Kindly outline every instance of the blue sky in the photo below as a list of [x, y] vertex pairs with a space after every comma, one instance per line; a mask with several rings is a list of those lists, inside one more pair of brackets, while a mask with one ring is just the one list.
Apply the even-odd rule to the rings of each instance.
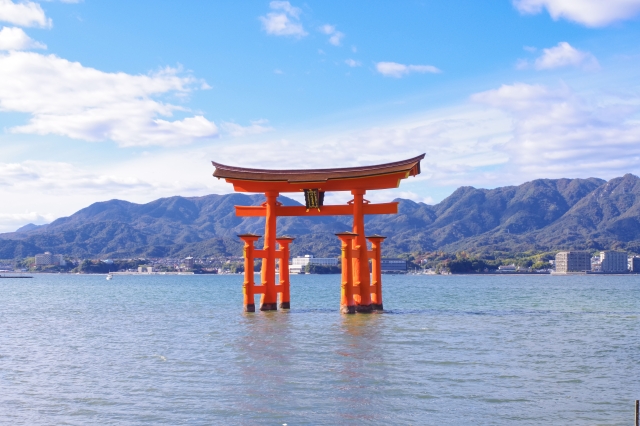
[[[213, 179], [210, 161], [264, 168], [337, 167], [399, 160], [425, 152], [422, 176], [404, 182], [398, 190], [369, 194], [372, 200], [386, 200], [399, 196], [430, 203], [438, 202], [459, 186], [491, 187], [518, 184], [537, 178], [613, 177], [640, 172], [640, 66], [640, 0], [361, 1], [125, 2], [0, 0], [0, 210], [0, 231], [10, 231], [27, 223], [44, 223], [70, 214], [92, 202], [118, 198], [140, 203], [172, 195], [194, 196], [231, 191], [231, 186]], [[348, 194], [334, 194], [333, 202], [346, 201]]]

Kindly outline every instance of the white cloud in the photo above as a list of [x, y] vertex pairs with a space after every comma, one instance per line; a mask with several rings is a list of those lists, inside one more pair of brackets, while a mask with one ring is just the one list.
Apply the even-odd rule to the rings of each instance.
[[38, 225], [46, 224], [52, 222], [56, 218], [51, 214], [43, 214], [31, 211], [26, 211], [19, 213], [0, 213], [0, 232], [12, 232], [25, 225], [31, 223]]
[[5, 190], [9, 187], [16, 190], [42, 194], [46, 193], [58, 195], [66, 192], [79, 190], [84, 191], [117, 192], [123, 190], [149, 190], [153, 188], [153, 184], [137, 178], [102, 174], [76, 167], [69, 163], [60, 162], [26, 161], [21, 163], [0, 163], [0, 188]]
[[340, 46], [342, 38], [344, 38], [345, 34], [339, 31], [336, 31], [329, 39], [329, 43], [335, 46]]
[[[207, 173], [211, 167], [203, 158], [187, 159], [173, 153], [160, 163], [149, 164], [148, 157], [140, 157], [134, 165], [125, 165], [126, 170], [112, 164], [107, 166], [102, 170], [98, 167], [81, 167], [65, 162], [29, 161], [14, 163], [0, 163], [0, 198], [12, 200], [11, 205], [5, 205], [0, 216], [0, 232], [10, 232], [28, 223], [42, 224], [50, 222], [56, 218], [69, 215], [94, 202], [116, 198], [129, 200], [135, 202], [146, 202], [162, 197], [177, 195], [202, 195], [212, 192], [208, 187], [222, 186]], [[194, 183], [194, 177], [200, 181]], [[177, 167], [174, 161], [178, 158]]]
[[521, 60], [517, 63], [516, 67], [520, 69], [528, 68], [532, 66], [538, 70], [546, 70], [567, 67], [581, 67], [579, 68], [594, 70], [599, 68], [599, 64], [597, 60], [591, 53], [579, 50], [573, 47], [568, 42], [560, 42], [558, 45], [550, 48], [543, 49], [543, 53], [531, 64], [529, 61]]
[[151, 75], [133, 75], [122, 73], [107, 73], [53, 56], [26, 52], [11, 52], [7, 54], [0, 54], [0, 110], [31, 114], [28, 124], [10, 129], [14, 133], [55, 134], [88, 141], [112, 140], [121, 146], [162, 145], [178, 145], [217, 136], [218, 130], [214, 123], [201, 116], [186, 117], [180, 120], [169, 121], [163, 117], [171, 117], [175, 112], [186, 111], [184, 107], [158, 101], [154, 97], [170, 95], [184, 96], [202, 84], [200, 80], [187, 76], [181, 76], [179, 70], [168, 68]]
[[37, 49], [46, 49], [46, 45], [35, 41], [28, 36], [21, 28], [13, 27], [3, 27], [0, 31], [0, 51]]
[[269, 132], [275, 130], [270, 126], [268, 124], [268, 120], [264, 119], [261, 119], [250, 122], [252, 123], [248, 126], [242, 126], [238, 124], [231, 122], [223, 122], [220, 127], [228, 134], [233, 137], [241, 137]]
[[434, 199], [430, 196], [425, 197], [414, 192], [410, 191], [401, 191], [396, 194], [396, 197], [405, 199], [409, 199], [414, 201], [417, 202], [421, 202], [427, 204], [434, 204]]
[[592, 99], [580, 96], [566, 86], [555, 88], [539, 85], [516, 83], [473, 95], [471, 100], [500, 109], [514, 121], [510, 139], [503, 149], [509, 154], [511, 172], [525, 178], [587, 176], [606, 177], [620, 175], [627, 172], [637, 172], [640, 158], [640, 121], [636, 118], [640, 108], [640, 97], [622, 99], [594, 94]]
[[299, 18], [301, 13], [301, 9], [296, 7], [292, 6], [289, 1], [270, 1], [270, 8], [276, 10], [283, 10], [289, 15], [295, 18]]
[[[554, 87], [517, 83], [473, 95], [472, 103], [449, 110], [443, 109], [422, 114], [409, 120], [397, 120], [371, 127], [341, 132], [323, 133], [314, 128], [306, 138], [296, 134], [289, 138], [278, 135], [271, 140], [227, 145], [216, 151], [216, 161], [252, 167], [307, 168], [333, 166], [337, 167], [393, 161], [425, 152], [427, 156], [422, 163], [422, 175], [402, 183], [401, 190], [425, 196], [424, 187], [465, 185], [498, 186], [520, 183], [538, 178], [583, 177], [593, 176], [607, 178], [640, 171], [640, 94], [620, 99], [607, 94], [598, 93], [590, 86], [588, 94], [580, 95], [567, 86]], [[298, 151], [305, 151], [304, 157], [289, 155]], [[242, 156], [248, 151], [256, 153], [250, 157]]]
[[320, 32], [325, 33], [323, 34], [329, 35], [335, 32], [335, 27], [334, 25], [326, 24], [319, 28]]
[[562, 18], [585, 25], [589, 27], [602, 27], [617, 21], [631, 19], [640, 12], [640, 0], [513, 0], [514, 5], [522, 14], [538, 14], [545, 8], [554, 20]]
[[551, 48], [543, 49], [543, 54], [538, 58], [536, 60], [534, 65], [536, 69], [550, 69], [571, 66], [581, 67], [593, 69], [599, 67], [598, 61], [596, 59], [591, 53], [582, 51], [576, 49], [566, 42], [561, 42], [556, 46]]
[[301, 9], [293, 6], [287, 1], [271, 1], [269, 7], [273, 10], [283, 12], [271, 12], [266, 15], [259, 18], [262, 22], [264, 30], [269, 34], [279, 36], [292, 36], [300, 38], [306, 36], [307, 34], [299, 20]]
[[29, 1], [19, 3], [15, 3], [10, 0], [0, 0], [0, 21], [7, 22], [16, 25], [26, 27], [36, 27], [49, 28], [53, 25], [51, 19], [47, 18], [43, 10], [39, 4]]
[[345, 62], [349, 67], [356, 67], [361, 66], [361, 62], [350, 58], [351, 59], [346, 59]]
[[398, 63], [392, 62], [377, 62], [376, 67], [377, 71], [385, 76], [398, 78], [402, 77], [411, 73], [439, 73], [442, 71], [437, 68], [433, 66], [429, 65], [406, 65]]
[[341, 42], [345, 35], [343, 32], [337, 31], [335, 25], [325, 24], [319, 28], [320, 32], [330, 36], [329, 43], [335, 46], [340, 46]]
[[[294, 135], [291, 139], [277, 136], [271, 140], [224, 145], [217, 148], [215, 161], [249, 167], [268, 168], [276, 164], [280, 168], [312, 168], [341, 167], [380, 163], [403, 159], [426, 152], [427, 156], [422, 164], [423, 174], [417, 179], [411, 179], [415, 184], [428, 179], [431, 184], [447, 183], [455, 178], [467, 176], [478, 168], [500, 166], [508, 161], [507, 155], [500, 151], [507, 138], [511, 121], [498, 112], [474, 107], [451, 111], [439, 111], [404, 121], [396, 121], [376, 126], [342, 132], [324, 132], [314, 128], [307, 136]], [[291, 152], [305, 152], [304, 156], [291, 155]], [[253, 152], [248, 157], [245, 152]]]
[[512, 85], [503, 85], [498, 89], [482, 92], [472, 95], [471, 99], [476, 102], [486, 104], [496, 108], [507, 109], [510, 111], [530, 111], [534, 110], [543, 111], [549, 104], [565, 98], [566, 88], [563, 89], [563, 93], [556, 91], [550, 91], [546, 86], [540, 85], [533, 85], [522, 83], [516, 83]]

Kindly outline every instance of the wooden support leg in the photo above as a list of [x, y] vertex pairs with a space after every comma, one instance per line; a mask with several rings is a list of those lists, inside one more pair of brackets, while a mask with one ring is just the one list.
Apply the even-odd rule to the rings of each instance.
[[276, 201], [279, 193], [275, 191], [269, 191], [265, 193], [266, 199], [266, 218], [264, 242], [264, 251], [266, 256], [263, 260], [261, 274], [262, 282], [265, 287], [265, 291], [261, 297], [261, 302], [260, 311], [277, 310], [277, 295], [275, 287], [275, 271], [276, 249]]
[[366, 238], [372, 245], [372, 294], [372, 309], [374, 310], [383, 311], [381, 272], [381, 247], [382, 241], [386, 238], [378, 235], [374, 235]]
[[254, 242], [258, 240], [261, 236], [252, 234], [243, 234], [239, 236], [244, 243], [244, 284], [243, 282], [244, 308], [244, 312], [255, 312], [254, 289]]
[[341, 250], [341, 266], [342, 270], [341, 275], [341, 293], [340, 312], [344, 314], [356, 314], [356, 306], [354, 298], [353, 289], [354, 284], [353, 279], [354, 275], [352, 267], [353, 266], [352, 255], [352, 245], [356, 235], [350, 232], [345, 232], [343, 233], [336, 234], [341, 241], [342, 245]]
[[295, 238], [285, 237], [275, 239], [280, 247], [279, 268], [280, 284], [282, 288], [279, 307], [282, 309], [290, 309], [290, 289], [289, 266], [289, 245]]
[[352, 246], [354, 250], [358, 250], [359, 255], [353, 259], [353, 270], [355, 285], [359, 287], [359, 295], [355, 295], [356, 311], [360, 313], [370, 313], [372, 310], [370, 288], [370, 275], [366, 241], [364, 233], [364, 214], [363, 207], [365, 190], [351, 190], [354, 197], [353, 204], [353, 233], [357, 235], [353, 241]]

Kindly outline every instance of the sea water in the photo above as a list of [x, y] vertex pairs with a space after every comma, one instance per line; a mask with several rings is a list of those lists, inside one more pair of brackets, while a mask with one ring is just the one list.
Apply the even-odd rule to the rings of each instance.
[[339, 275], [311, 275], [291, 277], [291, 311], [242, 313], [242, 276], [116, 276], [109, 282], [103, 276], [35, 275], [33, 279], [0, 279], [0, 424], [49, 425], [229, 424], [248, 425], [348, 424], [457, 425], [627, 425], [633, 422], [634, 400], [640, 399], [640, 276], [383, 276], [384, 314], [340, 315], [339, 310]]

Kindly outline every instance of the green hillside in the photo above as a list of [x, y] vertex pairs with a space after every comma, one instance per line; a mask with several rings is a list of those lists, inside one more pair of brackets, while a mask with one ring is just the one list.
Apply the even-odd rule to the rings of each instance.
[[[462, 187], [438, 204], [432, 205], [399, 199], [399, 214], [366, 217], [367, 232], [388, 236], [384, 248], [386, 255], [422, 251], [466, 252], [481, 255], [497, 251], [513, 252], [548, 251], [566, 248], [602, 249], [617, 248], [640, 252], [640, 179], [632, 174], [607, 181], [599, 179], [539, 179], [519, 185], [490, 189]], [[112, 200], [93, 204], [71, 215], [43, 226], [28, 225], [13, 233], [0, 234], [0, 258], [15, 258], [32, 256], [45, 250], [80, 257], [160, 257], [241, 255], [241, 245], [236, 235], [245, 232], [263, 233], [263, 218], [239, 218], [235, 216], [233, 205], [260, 205], [264, 200], [261, 195], [229, 194], [198, 197], [170, 197], [143, 204]], [[279, 234], [297, 237], [291, 248], [293, 255], [312, 253], [318, 256], [338, 256], [339, 246], [335, 233], [350, 229], [350, 217], [278, 218]], [[299, 205], [296, 201], [281, 196], [279, 200], [286, 205]]]

